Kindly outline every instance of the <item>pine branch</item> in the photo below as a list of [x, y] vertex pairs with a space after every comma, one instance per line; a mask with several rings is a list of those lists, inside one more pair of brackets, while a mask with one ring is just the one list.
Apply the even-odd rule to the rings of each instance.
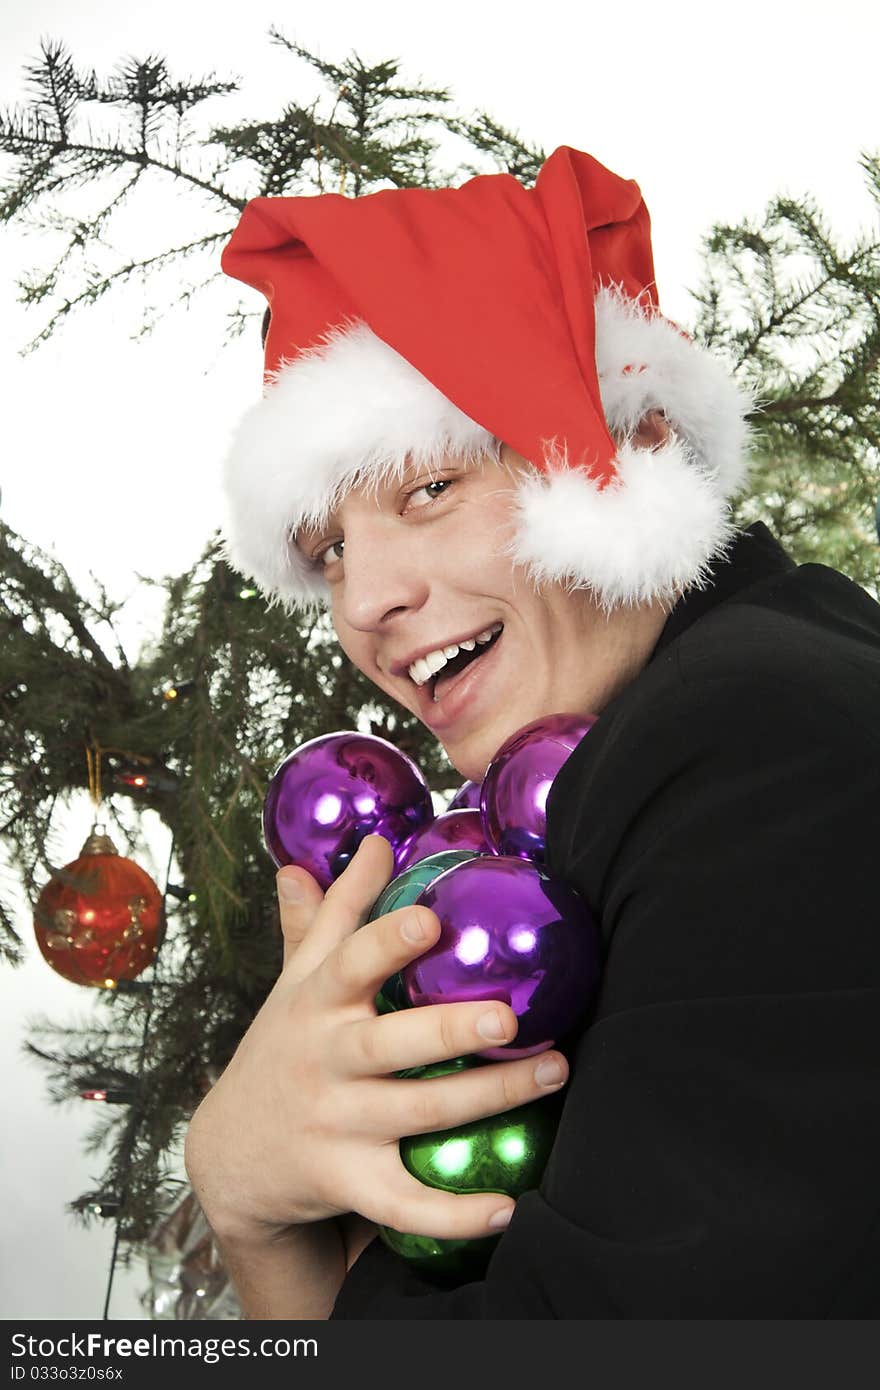
[[[542, 165], [547, 157], [542, 147], [527, 144], [520, 136], [501, 125], [485, 112], [481, 112], [476, 117], [466, 120], [455, 118], [447, 122], [449, 130], [466, 140], [471, 147], [489, 156], [496, 169], [511, 174], [527, 186], [532, 186]], [[485, 171], [466, 164], [465, 171], [474, 175]]]
[[169, 175], [187, 185], [204, 192], [227, 208], [231, 208], [239, 212], [243, 210], [246, 200], [235, 196], [221, 186], [201, 177], [177, 163], [169, 162], [144, 149], [132, 150], [120, 145], [100, 142], [88, 143], [67, 142], [62, 150], [54, 153], [81, 157], [86, 160], [95, 159], [95, 163], [86, 165], [87, 176], [105, 172], [108, 168], [133, 164], [142, 172], [148, 168]]
[[451, 100], [449, 89], [445, 87], [395, 86], [393, 82], [400, 70], [399, 60], [390, 60], [368, 68], [356, 53], [342, 64], [329, 63], [287, 37], [274, 25], [269, 28], [270, 39], [304, 61], [322, 76], [348, 102], [356, 119], [361, 118], [365, 128], [371, 112], [390, 101], [437, 103], [445, 104]]
[[[836, 389], [824, 395], [786, 396], [763, 402], [760, 413], [763, 418], [775, 414], [788, 415], [794, 412], [805, 411], [817, 412], [825, 407], [841, 405], [848, 401], [850, 384], [845, 378]], [[864, 365], [865, 374], [873, 374], [880, 364], [880, 354], [874, 354]]]
[[26, 76], [36, 95], [36, 108], [48, 121], [53, 123], [60, 141], [65, 141], [70, 120], [78, 100], [80, 85], [70, 57], [63, 44], [56, 41], [45, 41], [41, 46], [43, 57], [43, 65], [31, 64], [25, 68]]
[[[114, 286], [196, 250], [208, 249], [229, 232], [197, 238], [187, 245], [133, 261], [107, 274], [97, 270], [87, 271], [83, 289], [64, 297], [59, 281], [87, 245], [97, 245], [105, 227], [139, 185], [145, 173], [175, 180], [180, 186], [205, 195], [212, 205], [240, 212], [245, 202], [224, 183], [222, 163], [206, 174], [182, 159], [189, 143], [187, 123], [193, 111], [211, 97], [221, 97], [236, 90], [238, 83], [210, 78], [194, 81], [171, 81], [163, 58], [128, 59], [110, 81], [101, 83], [93, 74], [79, 75], [63, 44], [44, 42], [41, 59], [26, 70], [34, 100], [30, 105], [0, 113], [0, 149], [13, 156], [19, 165], [0, 192], [0, 222], [10, 223], [35, 209], [44, 209], [52, 196], [68, 199], [75, 188], [97, 189], [106, 178], [120, 172], [129, 174], [125, 186], [88, 217], [79, 216], [50, 271], [19, 279], [24, 301], [32, 305], [57, 296], [62, 300], [30, 347], [45, 341], [75, 307], [94, 302]], [[128, 142], [123, 134], [93, 134], [82, 113], [88, 107], [119, 109], [131, 122], [134, 139]], [[169, 154], [161, 146], [168, 119], [174, 122], [174, 152]]]
[[[231, 228], [208, 234], [184, 245], [139, 260], [135, 260], [102, 277], [96, 274], [89, 278], [84, 288], [70, 299], [66, 299], [23, 350], [24, 354], [31, 352], [49, 339], [63, 319], [79, 308], [96, 303], [119, 284], [125, 283], [135, 276], [157, 271], [228, 240]], [[32, 302], [43, 297], [42, 291], [28, 291], [23, 296], [25, 302]], [[209, 277], [208, 283], [217, 279], [220, 272], [218, 271]], [[184, 291], [182, 298], [188, 297]]]

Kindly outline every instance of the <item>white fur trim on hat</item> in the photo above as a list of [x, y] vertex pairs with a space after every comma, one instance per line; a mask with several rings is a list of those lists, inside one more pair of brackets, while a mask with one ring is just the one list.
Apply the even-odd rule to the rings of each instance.
[[[680, 588], [703, 581], [710, 561], [722, 553], [733, 532], [728, 519], [729, 500], [744, 481], [747, 465], [747, 414], [752, 402], [719, 360], [689, 340], [669, 321], [609, 288], [596, 297], [597, 371], [608, 430], [621, 439], [614, 481], [602, 489], [583, 469], [573, 468], [548, 445], [545, 469], [521, 476], [517, 501], [518, 531], [507, 551], [538, 582], [559, 580], [572, 587], [592, 589], [603, 606], [673, 597]], [[321, 606], [329, 597], [326, 581], [293, 544], [292, 532], [300, 526], [321, 527], [351, 486], [401, 478], [408, 462], [431, 465], [449, 454], [470, 460], [498, 454], [498, 440], [460, 410], [407, 361], [359, 321], [330, 333], [323, 344], [283, 365], [237, 429], [223, 474], [229, 512], [224, 552], [232, 567], [254, 579], [267, 596], [291, 609]], [[663, 409], [674, 433], [668, 444], [652, 452], [626, 442], [648, 409]]]
[[283, 365], [239, 425], [223, 471], [228, 513], [224, 550], [231, 567], [254, 579], [270, 599], [284, 602], [288, 608], [317, 606], [327, 602], [327, 583], [293, 544], [290, 533], [301, 526], [320, 528], [351, 486], [366, 482], [374, 486], [403, 474], [408, 460], [429, 466], [448, 455], [475, 459], [498, 451], [495, 439], [449, 401], [426, 378], [360, 321], [332, 332], [319, 347]]
[[632, 435], [646, 411], [661, 408], [672, 426], [687, 441], [697, 462], [714, 479], [722, 496], [731, 497], [744, 483], [748, 465], [748, 428], [745, 418], [754, 403], [719, 358], [694, 343], [661, 314], [647, 310], [614, 287], [600, 289], [596, 297], [596, 358], [601, 397], [609, 431], [616, 436]]
[[673, 434], [667, 444], [652, 451], [624, 442], [615, 459], [617, 479], [601, 490], [583, 469], [568, 467], [563, 459], [550, 460], [546, 473], [534, 472], [523, 477], [516, 496], [517, 530], [506, 550], [536, 584], [559, 581], [571, 588], [589, 588], [606, 611], [624, 604], [670, 599], [685, 586], [702, 583], [710, 559], [721, 554], [734, 533], [714, 480], [701, 468], [687, 442]]

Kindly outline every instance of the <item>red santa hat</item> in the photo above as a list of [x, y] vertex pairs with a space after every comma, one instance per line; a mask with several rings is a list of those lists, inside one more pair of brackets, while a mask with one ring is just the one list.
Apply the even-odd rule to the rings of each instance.
[[[561, 146], [545, 163], [532, 190], [505, 174], [475, 177], [457, 189], [383, 191], [351, 199], [339, 195], [257, 198], [248, 203], [221, 260], [224, 272], [264, 292], [270, 306], [264, 395], [242, 419], [226, 463], [227, 558], [271, 597], [296, 608], [326, 599], [327, 583], [292, 541], [298, 527], [320, 527], [351, 486], [401, 476], [408, 461], [430, 465], [450, 455], [476, 460], [506, 444], [531, 463], [532, 471], [517, 476], [516, 533], [508, 552], [534, 579], [590, 589], [605, 607], [672, 596], [702, 579], [730, 539], [729, 500], [745, 478], [748, 398], [723, 365], [660, 314], [655, 288], [648, 213], [636, 182], [621, 179], [585, 153]], [[672, 428], [669, 442], [653, 451], [634, 447], [631, 437], [645, 411], [662, 408]]]

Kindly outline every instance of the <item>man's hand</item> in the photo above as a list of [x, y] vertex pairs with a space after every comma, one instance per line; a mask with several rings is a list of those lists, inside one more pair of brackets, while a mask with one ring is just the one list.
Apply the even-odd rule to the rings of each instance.
[[[402, 1232], [449, 1238], [483, 1237], [509, 1220], [514, 1204], [502, 1194], [454, 1195], [425, 1186], [405, 1171], [397, 1144], [402, 1136], [441, 1130], [498, 1113], [559, 1090], [568, 1068], [561, 1054], [484, 1065], [458, 1074], [425, 1080], [397, 1078], [394, 1072], [475, 1052], [514, 1038], [517, 1024], [512, 1009], [496, 1001], [428, 1006], [377, 1016], [373, 998], [386, 979], [435, 944], [441, 927], [435, 914], [423, 907], [404, 907], [370, 923], [365, 919], [394, 871], [391, 847], [382, 837], [370, 836], [325, 895], [306, 871], [287, 867], [278, 874], [286, 958], [282, 973], [223, 1076], [195, 1113], [187, 1139], [186, 1165], [210, 1223], [219, 1233], [270, 1234], [352, 1212]], [[534, 1072], [549, 1061], [558, 1061], [562, 1080], [542, 1087]], [[297, 901], [285, 895], [289, 885], [302, 891]]]

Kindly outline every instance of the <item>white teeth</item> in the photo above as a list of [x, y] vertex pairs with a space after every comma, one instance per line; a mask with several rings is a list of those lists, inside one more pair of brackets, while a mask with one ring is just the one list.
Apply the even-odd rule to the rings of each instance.
[[420, 658], [409, 667], [409, 673], [414, 682], [418, 685], [424, 684], [430, 677], [432, 673], [431, 669], [423, 658]]
[[408, 673], [415, 684], [422, 685], [441, 670], [461, 649], [473, 651], [477, 643], [484, 644], [490, 641], [492, 637], [502, 629], [502, 623], [496, 623], [473, 638], [435, 650], [418, 659], [409, 666]]

